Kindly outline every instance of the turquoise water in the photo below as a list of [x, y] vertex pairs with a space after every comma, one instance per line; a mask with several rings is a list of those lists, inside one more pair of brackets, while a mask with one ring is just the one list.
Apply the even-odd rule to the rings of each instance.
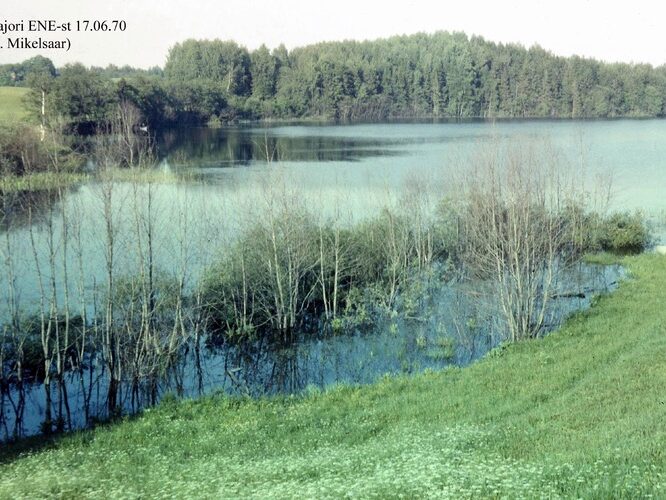
[[[473, 162], [475, 154], [498, 143], [528, 143], [554, 151], [560, 163], [583, 177], [592, 191], [600, 178], [610, 182], [610, 209], [643, 210], [654, 221], [657, 240], [666, 240], [663, 225], [666, 212], [666, 120], [616, 120], [612, 121], [507, 121], [493, 122], [325, 125], [176, 130], [167, 132], [158, 138], [161, 177], [149, 187], [117, 182], [113, 187], [111, 212], [116, 235], [115, 265], [118, 272], [129, 274], [136, 271], [138, 250], [136, 242], [137, 217], [146, 219], [148, 192], [152, 198], [150, 211], [157, 267], [173, 272], [186, 265], [191, 282], [241, 230], [278, 200], [302, 203], [315, 213], [344, 222], [362, 219], [382, 207], [397, 203], [409, 187], [416, 185], [430, 205], [455, 191], [455, 186]], [[67, 247], [72, 301], [76, 299], [78, 261], [84, 261], [83, 279], [88, 289], [104, 280], [105, 252], [104, 187], [93, 180], [68, 192], [61, 204], [56, 198], [27, 202], [19, 200], [6, 222], [0, 250], [12, 259], [13, 272], [23, 310], [36, 307], [38, 298], [38, 269], [48, 270], [48, 248], [55, 248], [57, 254]], [[8, 272], [0, 273], [0, 288], [6, 296]], [[7, 296], [0, 297], [0, 316], [6, 316]], [[178, 181], [179, 173], [196, 174], [197, 180]], [[61, 266], [57, 265], [56, 278], [63, 282]], [[28, 218], [25, 205], [34, 204]]]
[[[16, 199], [0, 230], [0, 323], [9, 324], [10, 301], [26, 315], [40, 309], [40, 287], [50, 298], [52, 279], [59, 308], [67, 299], [73, 312], [85, 306], [89, 318], [98, 313], [104, 290], [106, 266], [106, 222], [110, 219], [114, 234], [114, 275], [117, 280], [137, 273], [146, 254], [146, 229], [150, 223], [156, 270], [183, 279], [186, 290], [195, 286], [202, 270], [215, 261], [244, 227], [281, 203], [301, 203], [323, 218], [346, 223], [364, 218], [386, 205], [399, 203], [402, 196], [417, 186], [419, 198], [432, 206], [442, 197], [453, 194], [479, 152], [505, 143], [529, 144], [557, 156], [558, 162], [578, 175], [592, 191], [600, 178], [610, 182], [610, 209], [644, 210], [657, 225], [662, 223], [666, 209], [666, 120], [620, 120], [616, 121], [531, 121], [248, 127], [168, 131], [159, 138], [159, 171], [153, 184], [103, 183], [94, 180], [70, 189], [62, 199], [50, 194]], [[308, 340], [288, 350], [257, 349], [244, 352], [229, 349], [205, 353], [204, 368], [195, 370], [191, 352], [179, 366], [181, 393], [191, 396], [220, 389], [234, 393], [298, 392], [312, 385], [321, 387], [340, 382], [367, 383], [386, 373], [407, 372], [471, 362], [499, 341], [502, 334], [482, 327], [478, 338], [461, 332], [452, 351], [444, 355], [439, 342], [461, 329], [461, 320], [454, 313], [456, 303], [464, 320], [479, 306], [458, 300], [455, 289], [442, 287], [433, 297], [420, 322], [400, 320], [381, 325], [361, 335]], [[576, 290], [585, 289], [584, 298], [558, 302], [552, 326], [567, 313], [589, 306], [592, 294], [614, 288], [620, 270], [590, 268], [561, 284], [567, 293], [577, 278]], [[91, 380], [84, 391], [73, 376], [67, 378], [75, 428], [87, 425], [81, 411], [86, 392], [95, 387], [97, 396], [87, 403], [92, 415], [104, 416], [104, 392], [108, 377], [93, 358], [86, 371]], [[37, 384], [28, 387], [21, 433], [36, 433], [44, 414], [44, 389]], [[0, 425], [12, 429], [10, 392], [0, 403], [6, 411]], [[126, 389], [121, 405], [128, 412], [138, 409]], [[175, 390], [173, 380], [164, 380], [161, 392]]]
[[[611, 121], [512, 121], [492, 122], [331, 125], [194, 129], [165, 132], [159, 139], [160, 168], [165, 177], [149, 187], [117, 182], [113, 187], [111, 212], [116, 234], [116, 268], [128, 274], [136, 270], [136, 244], [137, 216], [146, 219], [148, 191], [152, 197], [150, 210], [157, 266], [172, 271], [187, 264], [192, 281], [241, 230], [278, 200], [302, 203], [315, 213], [345, 222], [361, 219], [387, 205], [398, 203], [409, 186], [419, 185], [419, 196], [427, 196], [429, 205], [454, 191], [456, 184], [473, 162], [475, 153], [498, 143], [529, 143], [554, 151], [560, 163], [585, 178], [590, 190], [594, 190], [599, 177], [610, 182], [610, 209], [644, 210], [655, 223], [657, 240], [664, 240], [663, 222], [666, 211], [666, 120], [619, 120]], [[70, 276], [78, 266], [77, 260], [85, 261], [84, 278], [87, 288], [104, 281], [104, 186], [94, 181], [69, 190], [61, 204], [56, 198], [36, 202], [28, 218], [23, 199], [7, 219], [0, 249], [11, 258], [23, 308], [35, 307], [38, 296], [37, 269], [48, 269], [48, 247], [60, 252], [67, 246]], [[179, 172], [195, 173], [198, 180], [177, 182]], [[0, 274], [0, 290], [6, 290], [7, 273]], [[7, 297], [0, 297], [0, 316], [5, 310]], [[77, 278], [71, 277], [70, 289], [74, 295]], [[61, 280], [61, 269], [55, 269], [56, 277]]]
[[163, 155], [170, 164], [177, 164], [184, 159], [191, 168], [199, 166], [211, 177], [232, 178], [236, 185], [252, 181], [260, 171], [277, 164], [293, 176], [293, 182], [306, 191], [348, 189], [351, 196], [370, 190], [399, 187], [409, 176], [419, 176], [446, 184], [451, 174], [463, 170], [477, 150], [505, 141], [531, 141], [550, 145], [560, 156], [560, 161], [579, 171], [584, 170], [591, 180], [598, 175], [612, 178], [612, 207], [623, 209], [641, 209], [655, 214], [666, 209], [666, 120], [596, 120], [592, 121], [517, 121], [446, 123], [375, 124], [278, 127], [183, 131], [172, 133], [170, 144], [163, 144]]

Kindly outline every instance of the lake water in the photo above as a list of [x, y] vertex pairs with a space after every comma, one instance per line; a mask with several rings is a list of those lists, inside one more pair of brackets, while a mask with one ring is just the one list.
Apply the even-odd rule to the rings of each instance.
[[[376, 212], [383, 206], [396, 203], [406, 188], [417, 183], [433, 202], [451, 192], [477, 150], [508, 141], [549, 145], [570, 168], [583, 172], [591, 190], [597, 177], [612, 178], [611, 208], [645, 211], [657, 225], [657, 238], [665, 239], [661, 224], [666, 212], [666, 120], [619, 120], [615, 121], [523, 121], [242, 127], [167, 131], [158, 137], [159, 173], [149, 186], [120, 181], [109, 184], [95, 180], [69, 190], [62, 199], [49, 195], [19, 200], [7, 211], [0, 244], [4, 265], [0, 278], [0, 324], [9, 323], [12, 306], [27, 314], [40, 309], [40, 289], [53, 280], [58, 303], [82, 304], [90, 318], [96, 312], [105, 275], [105, 208], [110, 212], [115, 238], [114, 273], [120, 277], [138, 273], [146, 246], [137, 243], [136, 234], [150, 221], [156, 269], [185, 277], [185, 287], [193, 288], [201, 273], [251, 220], [279, 199], [302, 203], [322, 217], [352, 223]], [[488, 330], [479, 338], [442, 356], [438, 338], [456, 328], [451, 322], [451, 297], [442, 291], [424, 309], [425, 322], [391, 322], [354, 337], [311, 340], [285, 351], [259, 348], [207, 352], [204, 357], [205, 373], [200, 380], [194, 374], [192, 356], [181, 366], [182, 372], [159, 389], [193, 396], [221, 388], [229, 392], [254, 394], [298, 391], [310, 385], [321, 387], [337, 382], [366, 383], [385, 373], [408, 372], [470, 362], [496, 343], [499, 337]], [[28, 393], [22, 432], [34, 434], [44, 413], [44, 394], [36, 385]], [[80, 388], [78, 378], [71, 378], [69, 392], [73, 407], [93, 387], [103, 387], [106, 375], [90, 361], [88, 383]], [[589, 271], [578, 286], [600, 292], [612, 288], [618, 276], [618, 269]], [[560, 315], [589, 305], [590, 292], [561, 306]], [[3, 396], [5, 428], [10, 430], [13, 402]], [[91, 414], [104, 416], [102, 396], [92, 403]], [[130, 412], [134, 405], [127, 390], [122, 406]], [[83, 423], [80, 414], [72, 418], [74, 427]]]
[[620, 209], [639, 209], [656, 214], [666, 210], [666, 120], [550, 121], [531, 120], [494, 122], [378, 124], [266, 127], [262, 128], [200, 129], [165, 133], [160, 142], [162, 154], [171, 166], [185, 165], [196, 168], [221, 183], [245, 186], [267, 168], [266, 157], [293, 176], [292, 181], [303, 191], [339, 197], [339, 190], [348, 191], [348, 198], [365, 197], [370, 191], [372, 202], [386, 188], [399, 188], [407, 177], [417, 176], [439, 181], [444, 188], [451, 173], [463, 169], [473, 151], [499, 141], [546, 141], [561, 154], [563, 162], [585, 170], [591, 175], [612, 176], [612, 207]]

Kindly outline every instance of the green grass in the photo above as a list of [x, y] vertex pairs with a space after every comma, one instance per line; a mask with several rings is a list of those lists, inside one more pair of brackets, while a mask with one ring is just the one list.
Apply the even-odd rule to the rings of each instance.
[[0, 194], [27, 191], [37, 191], [61, 188], [67, 187], [93, 179], [110, 179], [116, 182], [132, 182], [141, 184], [146, 183], [168, 184], [180, 182], [184, 180], [198, 180], [197, 174], [163, 172], [152, 169], [118, 169], [109, 170], [101, 175], [88, 174], [81, 172], [41, 172], [33, 173], [22, 176], [0, 176]]
[[583, 261], [589, 264], [603, 265], [608, 266], [608, 265], [621, 264], [622, 256], [618, 254], [607, 252], [599, 252], [595, 253], [587, 254], [583, 256]]
[[185, 181], [200, 181], [202, 178], [199, 173], [191, 170], [175, 171], [162, 171], [161, 169], [136, 167], [138, 168], [111, 168], [101, 171], [96, 174], [96, 178], [118, 182], [165, 184], [176, 184]]
[[27, 113], [23, 102], [23, 98], [27, 93], [29, 89], [17, 87], [4, 87], [0, 86], [0, 123], [10, 123], [20, 121], [24, 121], [27, 117]]
[[86, 174], [73, 172], [58, 173], [52, 172], [38, 172], [20, 176], [6, 176], [0, 177], [0, 193], [9, 193], [25, 191], [39, 191], [43, 190], [56, 189], [60, 187], [67, 187], [85, 181], [88, 177]]
[[613, 295], [600, 297], [589, 311], [576, 315], [560, 330], [543, 339], [502, 347], [470, 367], [408, 377], [386, 378], [368, 387], [338, 387], [322, 393], [313, 390], [306, 396], [254, 401], [215, 397], [193, 402], [167, 403], [134, 419], [64, 438], [32, 450], [26, 443], [0, 453], [0, 497], [14, 498], [57, 497], [166, 497], [319, 498], [349, 496], [383, 498], [412, 497], [491, 498], [625, 498], [666, 497], [666, 257], [644, 255], [624, 259], [631, 276]]

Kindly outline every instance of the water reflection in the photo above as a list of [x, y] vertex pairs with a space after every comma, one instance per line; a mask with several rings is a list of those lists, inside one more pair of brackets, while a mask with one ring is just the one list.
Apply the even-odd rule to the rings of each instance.
[[58, 206], [64, 196], [69, 196], [77, 191], [78, 185], [68, 189], [59, 191], [55, 189], [42, 189], [34, 191], [25, 190], [11, 191], [0, 191], [0, 232], [10, 231], [14, 229], [23, 228], [30, 224], [42, 224], [53, 216], [54, 211], [58, 210]]
[[275, 129], [259, 130], [255, 129], [233, 128], [214, 129], [206, 128], [195, 128], [163, 131], [158, 138], [159, 153], [162, 158], [167, 158], [170, 163], [178, 166], [217, 167], [248, 165], [254, 162], [302, 161], [315, 162], [347, 162], [382, 156], [396, 156], [404, 153], [387, 147], [396, 145], [396, 141], [371, 138], [333, 137], [312, 135], [292, 136], [278, 134]]
[[[166, 158], [174, 166], [215, 168], [238, 165], [266, 165], [267, 161], [290, 163], [308, 183], [313, 172], [328, 181], [362, 167], [367, 172], [379, 172], [393, 187], [405, 173], [436, 174], [444, 178], [459, 170], [461, 160], [481, 145], [504, 139], [546, 139], [562, 153], [561, 161], [585, 170], [592, 182], [598, 175], [613, 176], [613, 207], [623, 209], [640, 209], [649, 212], [666, 210], [666, 178], [662, 175], [666, 164], [666, 123], [662, 120], [604, 120], [585, 121], [511, 120], [507, 121], [473, 121], [461, 123], [401, 123], [385, 124], [281, 126], [260, 128], [244, 127], [230, 127], [219, 129], [191, 129], [166, 131], [158, 140], [161, 158]], [[364, 180], [354, 176], [347, 184], [354, 187]], [[335, 168], [318, 168], [329, 163], [335, 163]], [[346, 165], [354, 168], [341, 169]]]
[[[356, 331], [348, 335], [314, 334], [287, 347], [258, 343], [213, 345], [194, 340], [179, 355], [180, 361], [159, 379], [144, 379], [137, 383], [124, 382], [119, 389], [118, 402], [123, 413], [133, 413], [157, 402], [168, 393], [183, 397], [196, 397], [218, 391], [234, 395], [258, 396], [299, 393], [312, 387], [323, 388], [339, 383], [354, 384], [370, 383], [387, 374], [416, 373], [428, 369], [440, 369], [449, 365], [464, 366], [476, 360], [502, 341], [504, 337], [497, 307], [491, 300], [482, 300], [469, 285], [448, 285], [430, 288], [418, 311], [391, 318], [385, 317], [367, 331]], [[58, 387], [53, 383], [51, 396], [54, 406], [61, 405], [56, 414], [65, 416], [61, 422], [62, 429], [82, 428], [108, 416], [107, 397], [109, 374], [99, 356], [90, 356], [65, 374], [66, 410]], [[548, 314], [549, 329], [556, 328], [570, 313], [589, 307], [593, 295], [614, 290], [624, 271], [618, 266], [581, 265], [564, 276], [558, 288], [559, 298], [552, 301]], [[0, 431], [2, 439], [39, 433], [45, 415], [46, 399], [43, 387], [38, 381], [24, 382], [22, 388], [10, 383], [4, 376], [0, 394]], [[5, 366], [4, 373], [10, 372], [10, 367]]]

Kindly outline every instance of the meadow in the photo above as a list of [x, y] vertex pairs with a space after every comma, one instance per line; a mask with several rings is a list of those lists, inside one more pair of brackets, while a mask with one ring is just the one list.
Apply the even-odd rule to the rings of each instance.
[[666, 257], [645, 254], [622, 259], [630, 275], [613, 294], [596, 298], [592, 308], [569, 319], [563, 328], [541, 339], [523, 341], [497, 348], [475, 365], [408, 377], [387, 377], [370, 386], [337, 386], [324, 392], [314, 389], [298, 396], [254, 400], [215, 396], [196, 401], [177, 402], [172, 398], [137, 417], [44, 442], [42, 438], [7, 446], [0, 452], [0, 498], [66, 497], [113, 498], [165, 497], [320, 498], [349, 497], [380, 498], [420, 497], [485, 498], [656, 498], [666, 496], [666, 394], [666, 290]]
[[28, 88], [14, 87], [6, 87], [0, 86], [0, 124], [7, 124], [14, 123], [25, 120], [27, 117], [27, 113], [23, 100], [28, 91]]

